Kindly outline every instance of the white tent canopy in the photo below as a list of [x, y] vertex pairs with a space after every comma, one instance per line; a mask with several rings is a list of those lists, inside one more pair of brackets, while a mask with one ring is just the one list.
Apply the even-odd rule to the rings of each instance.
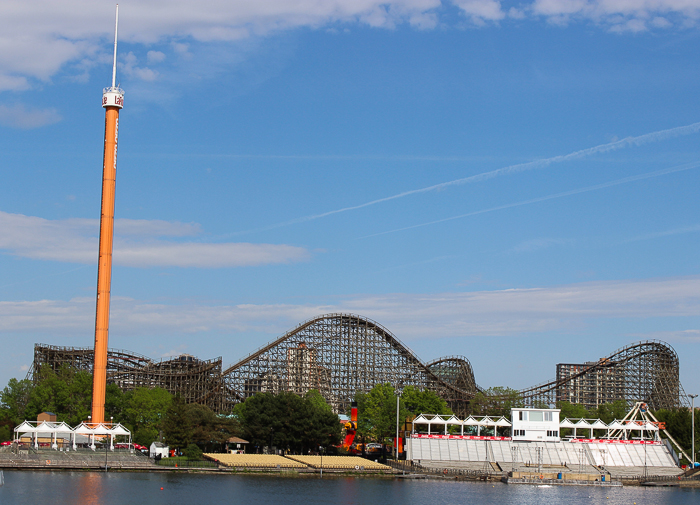
[[617, 420], [615, 420], [610, 424], [608, 425], [608, 429], [611, 430], [618, 430], [625, 429], [625, 426]]
[[15, 435], [15, 442], [19, 442], [22, 437], [31, 434], [32, 442], [35, 448], [38, 448], [38, 440], [42, 434], [52, 439], [52, 449], [58, 449], [57, 438], [61, 435], [65, 435], [72, 443], [73, 450], [76, 450], [76, 437], [81, 436], [90, 437], [91, 444], [90, 446], [94, 451], [95, 447], [95, 435], [102, 436], [109, 436], [110, 440], [110, 449], [114, 450], [114, 436], [127, 436], [131, 445], [131, 432], [119, 423], [111, 425], [107, 424], [99, 424], [91, 425], [86, 423], [82, 423], [76, 427], [72, 428], [64, 422], [55, 422], [43, 421], [41, 422], [25, 421], [14, 429]]
[[432, 434], [432, 425], [436, 424], [444, 427], [443, 431], [446, 436], [448, 432], [448, 426], [460, 426], [460, 433], [464, 436], [464, 426], [476, 426], [478, 435], [480, 435], [482, 427], [493, 427], [495, 435], [499, 427], [509, 427], [513, 425], [504, 417], [495, 420], [487, 416], [480, 416], [476, 418], [471, 415], [462, 421], [457, 417], [453, 415], [448, 417], [444, 416], [428, 414], [421, 414], [412, 421], [414, 427], [421, 424], [428, 425], [428, 434]]

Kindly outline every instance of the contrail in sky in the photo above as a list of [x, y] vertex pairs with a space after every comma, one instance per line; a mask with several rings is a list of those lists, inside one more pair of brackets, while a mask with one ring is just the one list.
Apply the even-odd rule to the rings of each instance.
[[408, 230], [431, 225], [468, 217], [535, 203], [602, 189], [627, 183], [692, 169], [700, 166], [700, 162], [692, 163], [648, 173], [632, 176], [592, 186], [567, 191], [523, 201], [489, 208], [433, 221], [387, 231], [359, 237], [361, 239], [373, 237]]
[[634, 137], [630, 137], [563, 155], [509, 166], [483, 173], [404, 192], [352, 206], [342, 208], [318, 214], [310, 215], [275, 224], [255, 230], [251, 230], [235, 233], [237, 234], [246, 233], [252, 231], [263, 231], [318, 219], [332, 215], [363, 208], [412, 195], [439, 190], [449, 187], [483, 181], [501, 176], [549, 166], [554, 164], [582, 158], [596, 154], [614, 151], [631, 146], [638, 146], [671, 138], [700, 132], [700, 121], [689, 125], [658, 131]]

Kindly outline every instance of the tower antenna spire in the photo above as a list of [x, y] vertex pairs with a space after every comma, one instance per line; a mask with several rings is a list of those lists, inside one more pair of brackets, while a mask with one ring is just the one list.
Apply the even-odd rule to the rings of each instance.
[[117, 3], [116, 6], [115, 22], [114, 43], [113, 65], [112, 82], [112, 88], [116, 87], [116, 80], [117, 58], [117, 47], [118, 27], [119, 7]]

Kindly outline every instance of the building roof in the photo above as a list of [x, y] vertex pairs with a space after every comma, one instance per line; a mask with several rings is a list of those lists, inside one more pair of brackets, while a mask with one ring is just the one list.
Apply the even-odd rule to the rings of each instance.
[[228, 444], [229, 443], [248, 444], [249, 442], [245, 440], [238, 437], [232, 437], [227, 440]]

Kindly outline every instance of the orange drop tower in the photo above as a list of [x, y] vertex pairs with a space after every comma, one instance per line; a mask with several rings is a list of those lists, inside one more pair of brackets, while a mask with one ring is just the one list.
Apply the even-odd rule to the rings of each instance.
[[116, 13], [112, 86], [103, 90], [102, 105], [105, 109], [105, 130], [100, 231], [95, 333], [91, 424], [104, 423], [104, 413], [110, 304], [115, 196], [115, 189], [119, 112], [123, 105], [124, 92], [116, 84], [116, 69], [118, 14], [117, 4]]

